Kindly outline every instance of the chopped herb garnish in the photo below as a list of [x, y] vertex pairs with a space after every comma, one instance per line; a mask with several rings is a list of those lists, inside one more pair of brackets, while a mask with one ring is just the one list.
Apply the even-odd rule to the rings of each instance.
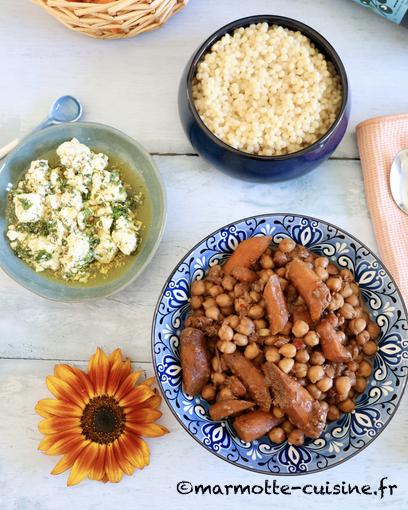
[[18, 199], [22, 206], [24, 210], [27, 210], [31, 208], [32, 206], [32, 204], [28, 199], [22, 198], [19, 197]]
[[36, 252], [34, 259], [37, 262], [44, 262], [49, 260], [52, 258], [52, 254], [43, 249]]

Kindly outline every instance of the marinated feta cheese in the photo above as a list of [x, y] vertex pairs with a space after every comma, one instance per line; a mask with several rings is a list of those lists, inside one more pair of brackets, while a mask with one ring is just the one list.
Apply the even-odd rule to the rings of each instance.
[[60, 161], [60, 166], [51, 169], [47, 160], [32, 161], [24, 177], [10, 194], [10, 223], [6, 234], [14, 253], [38, 271], [51, 270], [56, 277], [75, 281], [84, 282], [100, 273], [104, 275], [124, 262], [124, 258], [135, 252], [139, 244], [142, 224], [137, 218], [136, 212], [143, 200], [142, 194], [133, 192], [130, 186], [123, 181], [119, 170], [110, 167], [108, 156], [102, 153], [94, 153], [91, 149], [74, 138], [61, 144], [56, 151]]
[[21, 222], [34, 222], [39, 220], [42, 216], [44, 212], [43, 199], [41, 195], [34, 193], [22, 193], [15, 196], [14, 199], [15, 212], [17, 219]]

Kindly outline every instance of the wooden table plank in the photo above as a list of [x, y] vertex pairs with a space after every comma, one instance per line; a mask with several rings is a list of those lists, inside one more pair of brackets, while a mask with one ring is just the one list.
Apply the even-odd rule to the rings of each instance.
[[326, 219], [349, 231], [375, 250], [375, 243], [364, 196], [361, 174], [358, 161], [330, 161], [314, 172], [295, 181], [275, 184], [250, 184], [228, 177], [213, 169], [197, 157], [155, 157], [167, 188], [168, 198], [168, 219], [163, 241], [151, 264], [139, 280], [120, 293], [108, 299], [82, 304], [67, 304], [50, 302], [31, 294], [0, 271], [0, 328], [1, 334], [0, 357], [68, 359], [86, 359], [98, 344], [108, 348], [121, 344], [135, 361], [150, 361], [150, 328], [155, 304], [166, 278], [182, 256], [206, 235], [225, 224], [251, 215], [272, 212], [300, 213]]
[[[53, 363], [45, 361], [0, 360], [0, 498], [2, 510], [78, 510], [126, 508], [144, 508], [152, 510], [190, 508], [214, 508], [216, 504], [226, 510], [234, 510], [238, 508], [284, 508], [288, 510], [298, 510], [300, 499], [303, 510], [315, 510], [329, 507], [344, 510], [359, 508], [402, 510], [408, 497], [408, 487], [406, 483], [406, 461], [408, 454], [408, 407], [403, 405], [387, 429], [374, 443], [352, 460], [320, 474], [293, 478], [276, 478], [279, 484], [290, 484], [297, 485], [334, 483], [371, 484], [376, 487], [381, 477], [388, 476], [386, 483], [399, 485], [395, 495], [381, 500], [377, 497], [356, 495], [331, 497], [315, 496], [212, 496], [178, 495], [175, 484], [183, 480], [196, 484], [263, 484], [267, 477], [271, 482], [274, 478], [251, 473], [229, 465], [208, 452], [191, 438], [178, 424], [166, 405], [162, 404], [163, 418], [159, 421], [170, 429], [169, 435], [153, 440], [147, 440], [151, 449], [151, 465], [130, 478], [126, 476], [120, 485], [104, 484], [86, 481], [73, 488], [66, 489], [66, 474], [55, 477], [48, 474], [60, 458], [46, 456], [36, 450], [42, 435], [36, 430], [40, 418], [33, 410], [38, 399], [50, 397], [45, 384], [45, 377], [53, 372]], [[152, 371], [150, 364], [139, 365], [150, 375]]]
[[136, 138], [150, 151], [157, 153], [187, 153], [193, 151], [179, 124], [177, 109], [177, 90], [182, 70], [193, 52], [204, 39], [219, 27], [234, 19], [248, 15], [265, 12], [290, 16], [310, 24], [330, 40], [344, 60], [350, 79], [353, 103], [352, 117], [348, 134], [336, 153], [337, 157], [358, 157], [354, 136], [354, 127], [357, 122], [376, 115], [407, 111], [406, 88], [408, 81], [408, 67], [406, 63], [408, 31], [366, 11], [349, 0], [273, 0], [254, 0], [250, 2], [233, 0], [192, 0], [186, 9], [161, 29], [134, 39], [115, 41], [100, 41], [71, 32], [50, 17], [37, 6], [26, 1], [2, 0], [1, 5], [0, 32], [0, 50], [2, 70], [2, 97], [0, 101], [0, 146], [19, 134], [24, 134], [41, 120], [54, 98], [65, 93], [75, 94], [85, 103], [86, 119], [110, 124]]

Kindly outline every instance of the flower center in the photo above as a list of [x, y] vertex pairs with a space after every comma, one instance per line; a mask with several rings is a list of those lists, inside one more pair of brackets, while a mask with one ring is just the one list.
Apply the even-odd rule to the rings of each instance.
[[108, 444], [114, 442], [123, 432], [125, 428], [125, 414], [123, 409], [113, 397], [105, 395], [93, 397], [85, 407], [81, 419], [82, 432], [87, 439], [100, 444]]

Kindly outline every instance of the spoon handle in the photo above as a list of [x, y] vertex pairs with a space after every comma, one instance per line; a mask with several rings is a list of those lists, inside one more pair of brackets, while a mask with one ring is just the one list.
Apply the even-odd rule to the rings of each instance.
[[15, 139], [4, 146], [0, 148], [0, 159], [4, 158], [7, 154], [17, 146], [21, 139], [17, 138]]

